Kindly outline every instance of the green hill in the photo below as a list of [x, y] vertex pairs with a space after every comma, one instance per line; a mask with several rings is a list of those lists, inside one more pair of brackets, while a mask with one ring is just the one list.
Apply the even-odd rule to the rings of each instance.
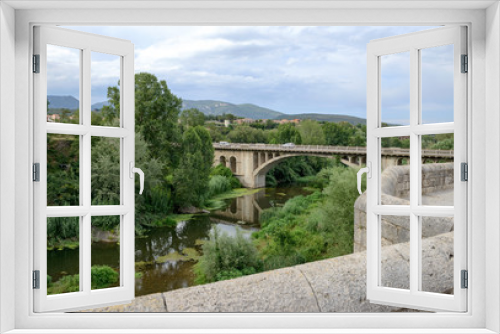
[[204, 100], [197, 101], [189, 100], [183, 100], [182, 110], [187, 109], [195, 108], [207, 115], [213, 115], [232, 114], [239, 117], [258, 119], [275, 119], [284, 114], [270, 109], [261, 107], [251, 104], [234, 104], [222, 101]]

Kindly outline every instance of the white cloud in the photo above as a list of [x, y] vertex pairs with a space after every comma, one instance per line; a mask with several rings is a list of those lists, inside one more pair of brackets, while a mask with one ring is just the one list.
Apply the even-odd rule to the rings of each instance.
[[[135, 43], [136, 55], [135, 66], [136, 72], [145, 71], [153, 73], [160, 79], [165, 79], [173, 93], [184, 99], [206, 99], [221, 100], [236, 103], [251, 103], [289, 113], [310, 112], [351, 114], [356, 116], [365, 117], [366, 101], [366, 44], [374, 39], [427, 29], [423, 27], [300, 27], [296, 26], [286, 27], [273, 26], [269, 27], [207, 27], [73, 27], [77, 29], [130, 40]], [[103, 91], [113, 78], [110, 63], [103, 62], [98, 68], [99, 83], [103, 85]], [[398, 88], [405, 79], [405, 75], [401, 75], [401, 60], [394, 59], [391, 83]], [[396, 89], [392, 94], [392, 109], [405, 104], [403, 94]]]

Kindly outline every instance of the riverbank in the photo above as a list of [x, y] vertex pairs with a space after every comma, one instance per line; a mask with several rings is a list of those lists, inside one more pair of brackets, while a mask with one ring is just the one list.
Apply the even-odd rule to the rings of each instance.
[[[291, 198], [301, 195], [306, 195], [310, 193], [301, 187], [292, 186], [285, 188], [246, 189], [237, 189], [218, 196], [217, 199], [228, 198], [223, 200], [225, 204], [222, 210], [214, 210], [207, 214], [169, 215], [176, 222], [172, 226], [154, 227], [150, 228], [146, 234], [135, 238], [135, 260], [138, 275], [135, 280], [136, 296], [144, 295], [178, 289], [196, 285], [193, 267], [202, 251], [202, 245], [207, 240], [215, 228], [230, 236], [234, 236], [238, 233], [242, 233], [249, 240], [253, 232], [257, 232], [260, 228], [260, 215], [263, 210], [271, 207], [282, 206]], [[79, 247], [73, 248], [54, 249], [47, 252], [48, 257], [47, 270], [55, 282], [65, 276], [79, 274]], [[115, 242], [96, 241], [92, 243], [91, 255], [92, 259], [92, 265], [106, 265], [119, 272], [120, 244]]]

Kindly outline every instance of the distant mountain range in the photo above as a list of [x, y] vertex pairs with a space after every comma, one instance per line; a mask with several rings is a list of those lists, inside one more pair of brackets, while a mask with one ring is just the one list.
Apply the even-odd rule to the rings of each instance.
[[[299, 114], [285, 114], [277, 111], [251, 104], [234, 104], [222, 101], [206, 100], [195, 101], [193, 100], [183, 100], [182, 109], [196, 108], [206, 115], [213, 115], [232, 114], [238, 117], [257, 119], [299, 119], [303, 120], [308, 119], [320, 121], [337, 122], [348, 122], [354, 125], [361, 124], [366, 124], [366, 119], [346, 115], [332, 114], [305, 113]], [[76, 110], [79, 106], [79, 100], [72, 96], [64, 96], [48, 95], [49, 108], [54, 109], [54, 113], [59, 113], [62, 108], [66, 108], [72, 110]], [[108, 104], [107, 100], [106, 102], [93, 103], [91, 107], [93, 111], [97, 111], [101, 110], [103, 106]]]
[[[67, 95], [69, 96], [48, 95], [47, 98], [49, 102], [49, 109], [56, 109], [55, 113], [59, 113], [60, 109], [64, 109], [75, 110], [79, 108], [79, 100], [72, 96]], [[91, 111], [97, 111], [101, 110], [104, 105], [108, 105], [107, 101], [103, 102], [99, 102], [91, 105]]]
[[232, 114], [239, 117], [258, 119], [275, 119], [283, 115], [283, 113], [251, 104], [233, 104], [221, 101], [205, 100], [198, 101], [188, 100], [183, 100], [183, 104], [182, 109], [188, 109], [195, 108], [207, 115], [213, 115]]
[[221, 101], [205, 100], [196, 101], [190, 100], [183, 100], [183, 104], [182, 109], [196, 108], [206, 115], [214, 115], [231, 114], [240, 117], [255, 119], [290, 119], [288, 120], [299, 119], [303, 120], [308, 119], [320, 121], [337, 122], [348, 122], [354, 125], [361, 124], [366, 124], [366, 119], [346, 115], [330, 114], [307, 113], [299, 114], [285, 114], [277, 111], [251, 104], [233, 104]]

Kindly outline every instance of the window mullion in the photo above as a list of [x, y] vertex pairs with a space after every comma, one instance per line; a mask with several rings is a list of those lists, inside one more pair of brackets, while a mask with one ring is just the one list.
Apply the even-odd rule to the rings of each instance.
[[83, 192], [82, 196], [83, 200], [83, 206], [88, 210], [82, 220], [82, 229], [80, 247], [81, 264], [82, 266], [81, 271], [83, 279], [79, 280], [81, 285], [83, 280], [83, 291], [87, 293], [91, 292], [91, 217], [90, 213], [91, 201], [91, 131], [90, 133], [91, 120], [91, 52], [89, 48], [83, 49], [82, 81], [82, 109], [81, 113], [83, 126], [88, 130], [82, 137], [83, 144], [81, 148], [81, 155], [82, 155], [80, 172], [83, 186], [82, 185]]
[[412, 294], [418, 291], [420, 266], [418, 224], [418, 217], [413, 213], [413, 209], [419, 204], [419, 179], [418, 174], [419, 163], [418, 158], [420, 149], [418, 144], [419, 136], [413, 132], [419, 123], [420, 78], [419, 77], [419, 50], [413, 47], [410, 51], [410, 138], [410, 206], [411, 210], [410, 219], [410, 290]]

